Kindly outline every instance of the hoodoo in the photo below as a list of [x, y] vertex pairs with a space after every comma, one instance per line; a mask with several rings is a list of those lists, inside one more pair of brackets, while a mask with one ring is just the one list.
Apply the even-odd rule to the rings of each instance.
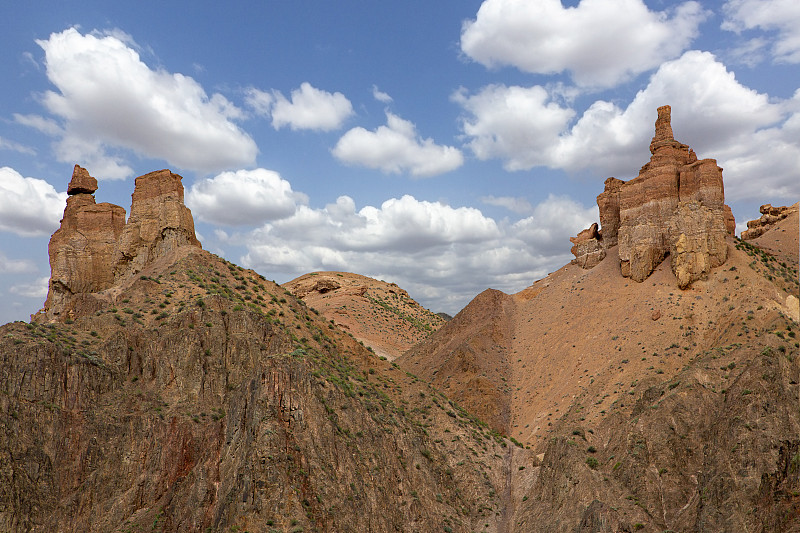
[[600, 214], [601, 230], [585, 230], [572, 240], [575, 263], [585, 268], [592, 268], [616, 247], [622, 275], [638, 282], [644, 281], [667, 256], [671, 256], [671, 267], [680, 288], [687, 288], [696, 280], [706, 277], [711, 269], [724, 263], [727, 257], [726, 235], [734, 233], [735, 223], [730, 208], [724, 204], [722, 170], [714, 159], [698, 160], [693, 150], [674, 139], [671, 123], [671, 106], [661, 106], [658, 110], [654, 136], [650, 144], [651, 158], [640, 170], [637, 177], [627, 182], [614, 178], [606, 179], [604, 191], [597, 197]]
[[61, 320], [73, 317], [76, 312], [91, 311], [98, 294], [127, 280], [159, 257], [181, 246], [202, 247], [195, 235], [192, 214], [183, 202], [182, 177], [167, 170], [153, 172], [136, 178], [129, 220], [125, 221], [126, 209], [110, 203], [95, 203], [94, 194], [98, 188], [97, 180], [76, 164], [67, 191], [69, 195], [60, 228], [52, 236], [48, 247], [51, 270], [47, 299], [43, 308], [33, 317], [40, 321]]

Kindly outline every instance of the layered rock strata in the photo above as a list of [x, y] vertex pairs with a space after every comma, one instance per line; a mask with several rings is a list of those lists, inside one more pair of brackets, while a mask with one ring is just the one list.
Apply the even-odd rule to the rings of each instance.
[[671, 266], [681, 288], [687, 288], [693, 281], [705, 277], [711, 268], [721, 265], [727, 258], [726, 235], [733, 232], [735, 221], [729, 207], [725, 206], [722, 170], [713, 159], [698, 160], [693, 150], [674, 139], [671, 123], [671, 108], [663, 105], [658, 110], [654, 136], [650, 144], [651, 158], [640, 170], [637, 177], [627, 182], [613, 178], [606, 179], [605, 190], [596, 198], [600, 211], [601, 229], [592, 236], [585, 235], [586, 229], [573, 242], [574, 262], [587, 269], [597, 265], [600, 247], [607, 252], [616, 245], [622, 275], [639, 282], [647, 278], [667, 255], [671, 255]]
[[742, 232], [741, 239], [748, 240], [757, 238], [767, 231], [772, 225], [786, 218], [792, 213], [798, 210], [797, 204], [790, 206], [773, 206], [770, 204], [765, 204], [760, 207], [760, 212], [762, 215], [759, 219], [748, 221], [747, 224], [748, 229]]
[[104, 291], [134, 275], [155, 259], [180, 246], [201, 246], [195, 235], [191, 212], [183, 203], [183, 188], [180, 176], [167, 170], [158, 171], [137, 178], [132, 200], [131, 214], [127, 222], [125, 208], [109, 203], [96, 203], [94, 194], [98, 187], [97, 180], [81, 167], [76, 164], [67, 190], [68, 198], [60, 228], [52, 236], [48, 247], [51, 271], [47, 298], [43, 309], [34, 317], [38, 320], [71, 319], [86, 296]]

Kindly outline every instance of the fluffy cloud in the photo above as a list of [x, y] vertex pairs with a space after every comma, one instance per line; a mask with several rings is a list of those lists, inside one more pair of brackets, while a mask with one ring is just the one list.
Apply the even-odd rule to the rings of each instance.
[[[760, 29], [765, 32], [777, 32], [775, 38], [771, 40], [772, 45], [771, 50], [772, 55], [777, 62], [794, 63], [800, 63], [800, 4], [794, 0], [728, 0], [723, 7], [725, 18], [721, 28], [739, 33], [746, 30]], [[749, 42], [750, 51], [759, 49], [767, 45], [767, 41], [761, 37], [756, 37]]]
[[39, 278], [32, 282], [28, 283], [20, 283], [13, 286], [9, 289], [9, 292], [29, 298], [43, 299], [47, 296], [49, 280], [49, 276], [45, 276]]
[[245, 245], [248, 251], [241, 262], [269, 275], [286, 279], [314, 270], [341, 270], [355, 272], [397, 282], [427, 306], [438, 311], [456, 312], [479, 292], [489, 287], [516, 292], [570, 260], [568, 238], [597, 219], [596, 207], [587, 209], [568, 198], [552, 196], [534, 208], [531, 216], [516, 223], [497, 222], [473, 208], [462, 207], [456, 208], [439, 203], [422, 201], [410, 196], [390, 199], [377, 206], [365, 206], [358, 210], [352, 198], [344, 196], [320, 210], [301, 205], [293, 216], [267, 224], [247, 234], [231, 237], [232, 243]]
[[298, 204], [307, 202], [307, 196], [292, 190], [291, 184], [274, 171], [259, 168], [252, 170], [241, 170], [233, 172], [224, 172], [210, 179], [201, 180], [193, 184], [186, 197], [186, 203], [200, 220], [223, 225], [258, 225], [270, 220], [277, 220], [294, 214]]
[[65, 207], [67, 196], [66, 192], [59, 193], [46, 181], [29, 177], [24, 177], [15, 170], [8, 167], [0, 167], [0, 231], [8, 231], [24, 237], [45, 236], [50, 234], [57, 229]]
[[532, 212], [533, 208], [529, 202], [525, 198], [509, 197], [505, 196], [501, 197], [497, 197], [493, 195], [489, 195], [480, 199], [485, 204], [504, 208], [515, 213], [522, 214], [528, 214]]
[[[574, 111], [553, 101], [544, 88], [536, 86], [530, 88], [490, 86], [473, 95], [460, 91], [453, 97], [469, 113], [463, 120], [463, 130], [470, 138], [468, 145], [479, 159], [500, 158], [508, 170], [528, 169], [538, 166], [596, 173], [603, 178], [613, 175], [626, 179], [633, 176], [649, 155], [648, 149], [658, 106], [672, 105], [672, 123], [676, 138], [694, 148], [699, 157], [715, 157], [725, 169], [726, 192], [731, 199], [743, 198], [756, 193], [763, 195], [800, 195], [800, 183], [796, 179], [796, 170], [800, 165], [800, 147], [797, 143], [797, 125], [800, 121], [800, 96], [786, 102], [774, 102], [766, 95], [744, 86], [711, 53], [691, 51], [677, 59], [663, 64], [624, 110], [611, 102], [597, 100], [573, 122]], [[526, 110], [515, 114], [514, 109]]]
[[269, 93], [255, 89], [248, 90], [246, 100], [248, 104], [259, 114], [272, 117], [272, 125], [276, 130], [288, 125], [293, 130], [303, 130], [330, 131], [340, 128], [346, 119], [353, 115], [352, 103], [340, 92], [331, 93], [313, 87], [307, 82], [303, 82], [299, 89], [291, 91], [291, 101], [278, 91], [273, 91]]
[[699, 24], [708, 16], [698, 2], [686, 2], [667, 12], [651, 12], [642, 0], [583, 0], [575, 7], [563, 7], [561, 0], [538, 0], [534, 2], [518, 0], [484, 0], [475, 20], [464, 22], [461, 37], [461, 50], [471, 58], [488, 67], [511, 65], [530, 73], [551, 74], [569, 71], [574, 81], [581, 86], [613, 86], [637, 74], [654, 68], [664, 61], [678, 56], [697, 35]]
[[462, 127], [465, 134], [471, 138], [467, 145], [479, 159], [499, 158], [505, 160], [504, 167], [508, 170], [520, 170], [550, 164], [551, 154], [541, 150], [552, 144], [564, 130], [575, 113], [572, 109], [564, 108], [553, 102], [545, 89], [539, 86], [527, 88], [514, 86], [490, 85], [474, 95], [469, 95], [463, 89], [453, 94], [453, 100], [460, 104], [471, 116], [462, 119]]
[[386, 111], [387, 125], [378, 127], [375, 131], [369, 131], [361, 127], [351, 129], [341, 137], [332, 151], [334, 156], [345, 163], [359, 165], [380, 170], [387, 173], [410, 172], [412, 176], [423, 177], [433, 176], [451, 171], [463, 165], [463, 155], [457, 147], [436, 145], [432, 139], [421, 139], [417, 134], [415, 124]]
[[253, 163], [257, 152], [255, 142], [234, 123], [243, 113], [220, 94], [208, 95], [193, 78], [178, 73], [172, 74], [161, 69], [153, 70], [142, 61], [129, 38], [118, 34], [110, 35], [82, 34], [72, 28], [37, 42], [44, 51], [48, 78], [59, 91], [47, 91], [41, 98], [45, 108], [64, 123], [56, 133], [48, 119], [37, 120], [41, 129], [46, 126], [61, 137], [55, 148], [59, 160], [68, 162], [81, 161], [91, 165], [100, 178], [125, 178], [133, 172], [124, 162], [124, 155], [113, 151], [130, 149], [145, 157], [162, 159], [180, 168], [209, 172]]
[[0, 251], [0, 273], [8, 274], [25, 273], [31, 272], [36, 270], [36, 268], [32, 261], [26, 259], [18, 260], [9, 259], [7, 256]]

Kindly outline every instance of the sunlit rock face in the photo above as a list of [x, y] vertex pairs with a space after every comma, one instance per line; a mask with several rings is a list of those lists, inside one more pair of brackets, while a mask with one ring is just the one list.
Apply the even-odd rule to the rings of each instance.
[[681, 288], [687, 288], [693, 281], [704, 278], [711, 269], [724, 263], [727, 257], [726, 237], [736, 225], [729, 207], [724, 204], [724, 189], [721, 169], [714, 159], [698, 160], [693, 150], [674, 139], [671, 124], [671, 108], [663, 105], [658, 110], [654, 136], [650, 144], [651, 158], [640, 170], [637, 177], [627, 182], [613, 178], [606, 179], [605, 190], [597, 198], [602, 226], [593, 241], [582, 233], [573, 249], [578, 264], [588, 269], [597, 264], [600, 244], [606, 251], [616, 245], [622, 275], [638, 282], [644, 281], [667, 256], [671, 255], [671, 266]]
[[60, 228], [52, 236], [48, 247], [51, 270], [47, 299], [44, 307], [35, 317], [41, 320], [68, 319], [82, 310], [90, 311], [92, 299], [85, 296], [104, 291], [128, 279], [154, 260], [181, 246], [201, 246], [195, 235], [191, 211], [183, 204], [183, 188], [180, 176], [167, 170], [153, 172], [137, 178], [132, 200], [131, 213], [126, 224], [126, 209], [110, 203], [96, 203], [94, 195], [98, 187], [97, 180], [82, 167], [75, 165], [72, 177], [67, 189], [68, 198]]

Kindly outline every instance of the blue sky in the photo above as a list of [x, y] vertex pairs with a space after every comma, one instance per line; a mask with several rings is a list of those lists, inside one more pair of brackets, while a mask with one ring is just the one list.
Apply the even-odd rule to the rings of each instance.
[[0, 322], [26, 318], [43, 304], [49, 272], [46, 243], [60, 221], [73, 164], [79, 163], [101, 182], [95, 198], [129, 209], [134, 177], [164, 167], [181, 174], [202, 246], [281, 283], [314, 269], [351, 271], [398, 283], [430, 309], [455, 313], [485, 287], [517, 292], [571, 259], [569, 238], [598, 218], [595, 201], [607, 176], [630, 179], [646, 161], [658, 105], [671, 104], [675, 137], [723, 166], [727, 198], [740, 226], [758, 216], [758, 205], [795, 203], [800, 195], [800, 4], [792, 0], [733, 0], [701, 3], [646, 0], [519, 1], [515, 0], [433, 2], [50, 2], [4, 3], [0, 16], [13, 23], [3, 32], [0, 63], [5, 74], [0, 105]]

